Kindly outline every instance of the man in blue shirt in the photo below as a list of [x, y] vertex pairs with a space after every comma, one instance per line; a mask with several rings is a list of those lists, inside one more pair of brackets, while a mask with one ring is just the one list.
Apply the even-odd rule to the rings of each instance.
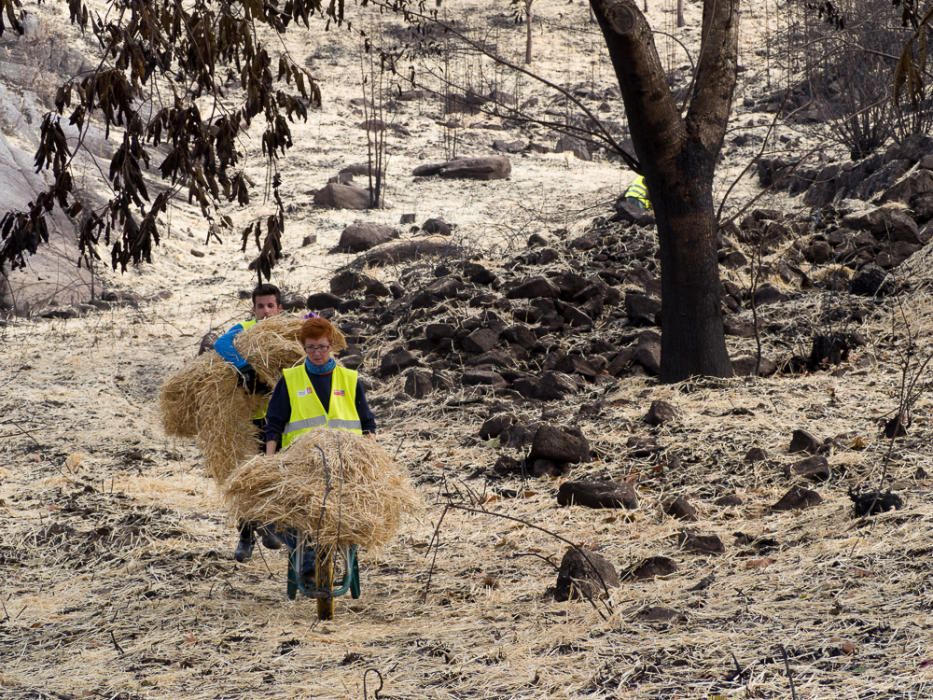
[[[238, 371], [241, 383], [245, 390], [254, 393], [269, 393], [271, 389], [260, 380], [252, 366], [235, 348], [234, 341], [237, 335], [258, 322], [282, 312], [281, 293], [277, 286], [266, 283], [257, 286], [252, 293], [252, 309], [254, 318], [234, 325], [215, 341], [214, 350]], [[244, 562], [251, 558], [256, 539], [256, 525], [250, 522], [239, 522], [240, 537], [234, 555], [235, 561]], [[272, 548], [280, 548], [281, 541], [272, 533], [263, 528], [260, 532], [264, 546]], [[262, 435], [265, 425], [265, 406], [254, 418], [258, 433]]]

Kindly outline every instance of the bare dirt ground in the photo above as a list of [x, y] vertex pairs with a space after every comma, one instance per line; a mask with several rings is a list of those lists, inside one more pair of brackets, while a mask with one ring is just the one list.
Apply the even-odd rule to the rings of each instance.
[[[195, 355], [201, 335], [247, 317], [247, 303], [237, 297], [255, 281], [234, 241], [203, 246], [204, 228], [190, 210], [178, 207], [154, 264], [102, 279], [112, 289], [132, 290], [139, 301], [75, 319], [13, 320], [0, 327], [0, 697], [7, 698], [307, 698], [747, 698], [923, 698], [933, 696], [933, 525], [930, 397], [918, 400], [910, 432], [890, 449], [880, 425], [895, 413], [908, 326], [923, 350], [933, 338], [933, 260], [928, 246], [905, 265], [914, 290], [900, 301], [872, 302], [863, 329], [870, 342], [833, 370], [802, 375], [693, 381], [666, 387], [649, 378], [603, 379], [567, 401], [512, 403], [474, 386], [415, 401], [401, 392], [402, 378], [372, 379], [381, 442], [408, 466], [426, 506], [383, 551], [362, 553], [362, 599], [339, 599], [334, 621], [318, 622], [313, 602], [285, 600], [285, 554], [262, 550], [246, 565], [231, 560], [236, 535], [193, 444], [165, 437], [155, 407], [160, 381]], [[289, 48], [307, 60], [323, 83], [325, 106], [294, 130], [296, 148], [282, 166], [292, 215], [284, 240], [288, 254], [272, 280], [294, 295], [325, 290], [331, 273], [351, 257], [327, 254], [345, 225], [359, 218], [396, 225], [402, 212], [456, 222], [455, 237], [491, 264], [521, 249], [530, 233], [565, 238], [602, 214], [631, 177], [615, 163], [552, 153], [513, 156], [511, 180], [484, 183], [411, 179], [411, 167], [446, 157], [439, 102], [411, 104], [395, 116], [412, 134], [389, 139], [389, 209], [362, 213], [315, 210], [309, 195], [344, 165], [365, 160], [366, 136], [351, 100], [362, 96], [355, 39], [317, 27], [310, 42], [296, 34]], [[580, 426], [599, 457], [572, 473], [634, 482], [640, 503], [635, 511], [562, 508], [554, 500], [561, 478], [487, 482], [482, 476], [503, 450], [477, 436], [481, 424], [498, 407], [532, 420]], [[584, 4], [540, 7], [536, 66], [560, 83], [611, 87], [611, 72]], [[649, 556], [670, 557], [678, 570], [650, 581], [625, 577], [607, 601], [556, 603], [550, 590], [566, 545], [539, 527], [598, 552], [625, 574]], [[770, 507], [797, 481], [784, 472], [800, 458], [787, 452], [792, 432], [799, 427], [831, 441], [832, 478], [816, 487], [824, 502], [804, 510], [773, 512]], [[724, 553], [698, 554], [677, 544], [686, 524], [663, 513], [663, 504], [686, 495], [700, 512], [689, 528], [722, 538]], [[847, 488], [881, 485], [883, 473], [905, 507], [868, 518], [854, 518]], [[510, 133], [470, 126], [457, 130], [461, 155], [488, 153], [491, 140]], [[657, 398], [671, 402], [679, 413], [674, 421], [653, 429], [641, 419]], [[503, 26], [495, 34], [506, 51], [519, 58], [524, 29]], [[679, 35], [690, 46], [698, 40], [699, 8], [688, 6], [688, 28]], [[817, 323], [824, 298], [802, 304], [796, 313]], [[734, 148], [722, 172], [738, 174], [748, 153]], [[381, 349], [375, 337], [362, 370], [371, 374]], [[439, 520], [450, 498], [487, 512], [449, 511]], [[541, 128], [521, 135], [551, 145], [556, 137]], [[668, 8], [648, 12], [662, 29], [671, 25]], [[768, 115], [738, 114], [736, 123], [766, 124]], [[742, 21], [761, 27], [766, 16], [750, 7]], [[765, 461], [744, 460], [753, 445], [768, 452]], [[715, 505], [715, 498], [735, 493], [741, 505]], [[736, 192], [740, 200], [756, 193], [749, 179]], [[253, 177], [262, 182], [264, 165], [254, 152]], [[377, 28], [390, 21], [373, 13], [367, 21]], [[743, 57], [755, 56], [750, 36]], [[387, 282], [398, 270], [378, 271]], [[318, 242], [300, 246], [310, 232]]]

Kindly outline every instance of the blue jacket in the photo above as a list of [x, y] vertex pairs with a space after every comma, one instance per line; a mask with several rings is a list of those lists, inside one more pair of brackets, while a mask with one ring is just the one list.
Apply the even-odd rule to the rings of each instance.
[[233, 342], [236, 336], [244, 330], [243, 324], [238, 323], [228, 330], [215, 341], [214, 345], [214, 349], [224, 360], [232, 365], [238, 370], [243, 370], [250, 365], [236, 349]]

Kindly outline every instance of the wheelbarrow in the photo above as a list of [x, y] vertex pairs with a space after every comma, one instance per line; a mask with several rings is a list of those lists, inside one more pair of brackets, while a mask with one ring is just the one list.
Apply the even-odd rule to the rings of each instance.
[[331, 620], [334, 614], [334, 599], [349, 593], [354, 600], [360, 597], [360, 582], [359, 565], [356, 544], [342, 547], [320, 546], [314, 549], [314, 566], [313, 587], [302, 575], [305, 552], [309, 550], [304, 541], [300, 541], [292, 549], [288, 558], [287, 585], [287, 597], [291, 600], [296, 599], [299, 594], [316, 600], [318, 618], [322, 620]]

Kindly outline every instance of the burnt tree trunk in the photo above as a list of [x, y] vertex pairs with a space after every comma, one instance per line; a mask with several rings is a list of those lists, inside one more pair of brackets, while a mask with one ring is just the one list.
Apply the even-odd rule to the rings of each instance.
[[694, 375], [733, 376], [724, 337], [717, 249], [717, 224], [712, 194], [714, 170], [722, 146], [736, 80], [738, 19], [738, 0], [705, 0], [702, 39], [694, 90], [686, 117], [682, 117], [672, 96], [653, 39], [653, 32], [634, 0], [591, 0], [592, 9], [602, 30], [622, 93], [633, 144], [656, 216], [661, 258], [662, 310], [661, 381], [677, 382]]

